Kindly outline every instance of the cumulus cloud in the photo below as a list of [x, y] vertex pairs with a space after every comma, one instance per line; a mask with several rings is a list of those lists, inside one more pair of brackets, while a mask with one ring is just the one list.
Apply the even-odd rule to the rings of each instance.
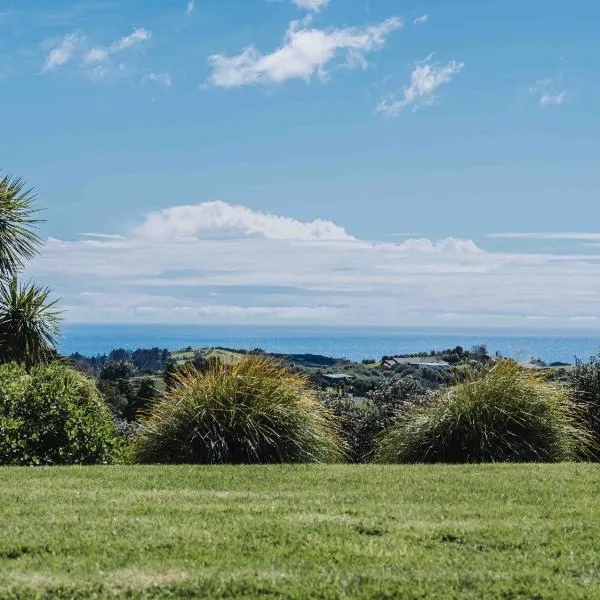
[[65, 36], [55, 45], [50, 50], [46, 58], [43, 71], [48, 71], [65, 65], [71, 61], [83, 40], [83, 37], [76, 34], [70, 34]]
[[193, 12], [195, 8], [195, 1], [193, 0], [189, 0], [189, 1], [187, 4], [186, 11], [186, 15], [190, 16]]
[[168, 208], [145, 216], [136, 228], [121, 234], [90, 234], [76, 241], [51, 239], [26, 274], [51, 284], [62, 298], [68, 321], [302, 323], [490, 326], [497, 325], [586, 326], [600, 321], [600, 307], [597, 302], [600, 273], [600, 254], [568, 252], [490, 252], [471, 240], [411, 238], [398, 243], [361, 240], [347, 233], [341, 225], [320, 220], [301, 221], [220, 202]]
[[215, 54], [209, 57], [212, 72], [209, 81], [213, 86], [229, 88], [255, 84], [274, 84], [293, 79], [311, 80], [315, 76], [322, 80], [327, 78], [327, 67], [341, 58], [341, 64], [352, 68], [366, 67], [366, 54], [381, 50], [390, 34], [402, 26], [402, 21], [396, 16], [379, 24], [362, 28], [329, 29], [331, 30], [311, 28], [305, 23], [298, 21], [292, 22], [285, 36], [283, 45], [272, 53], [263, 54], [253, 46], [248, 46], [238, 55], [230, 56]]
[[178, 206], [149, 214], [143, 224], [134, 230], [136, 235], [143, 238], [164, 240], [183, 238], [193, 238], [200, 239], [205, 236], [213, 236], [217, 234], [228, 236], [259, 236], [267, 239], [280, 240], [348, 240], [353, 239], [343, 228], [331, 222], [318, 219], [311, 222], [302, 222], [289, 218], [251, 210], [242, 206], [236, 206], [220, 201], [194, 205]]
[[317, 12], [324, 8], [329, 4], [331, 0], [292, 0], [295, 5], [302, 9], [310, 11]]
[[413, 24], [423, 24], [427, 22], [429, 18], [430, 17], [426, 14], [416, 17], [413, 21]]
[[403, 89], [402, 97], [391, 96], [381, 100], [376, 111], [391, 116], [398, 116], [405, 108], [412, 106], [413, 110], [417, 110], [425, 106], [430, 106], [436, 103], [436, 92], [440, 86], [449, 83], [452, 78], [463, 70], [465, 63], [453, 61], [443, 65], [429, 63], [430, 56], [426, 61], [417, 63], [411, 75], [410, 84]]

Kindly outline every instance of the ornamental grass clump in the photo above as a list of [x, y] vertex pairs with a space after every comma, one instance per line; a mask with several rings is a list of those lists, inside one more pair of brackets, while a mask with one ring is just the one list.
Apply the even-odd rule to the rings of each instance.
[[265, 357], [248, 356], [235, 365], [213, 364], [203, 374], [191, 367], [177, 374], [169, 392], [153, 402], [142, 416], [139, 429], [130, 448], [133, 460], [142, 463], [185, 463], [208, 464], [338, 462], [343, 458], [342, 444], [334, 417], [318, 400], [317, 396], [309, 387], [306, 377], [292, 373]]
[[522, 367], [510, 360], [504, 360], [479, 372], [470, 371], [465, 382], [439, 391], [425, 404], [412, 406], [398, 416], [397, 422], [380, 436], [374, 458], [379, 463], [413, 463], [532, 462], [555, 462], [576, 460], [589, 455], [592, 450], [592, 437], [583, 423], [582, 410], [570, 400], [568, 388], [551, 384], [544, 380], [543, 374]]

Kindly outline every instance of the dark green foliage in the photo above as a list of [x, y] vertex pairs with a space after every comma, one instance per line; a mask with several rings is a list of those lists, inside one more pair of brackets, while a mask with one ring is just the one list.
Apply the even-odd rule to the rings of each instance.
[[409, 375], [404, 377], [393, 377], [385, 379], [377, 388], [368, 394], [368, 399], [384, 413], [389, 417], [393, 416], [398, 410], [404, 409], [407, 405], [411, 405], [417, 403], [422, 403], [425, 399], [427, 394], [427, 390], [422, 381], [413, 376]]
[[55, 355], [56, 339], [58, 335], [59, 312], [54, 309], [57, 300], [50, 300], [50, 290], [31, 283], [19, 285], [15, 277], [8, 284], [0, 287], [0, 362], [22, 362], [30, 366], [49, 360]]
[[575, 460], [586, 454], [591, 449], [591, 435], [581, 421], [581, 412], [569, 398], [568, 389], [547, 383], [535, 370], [522, 368], [512, 361], [504, 360], [492, 367], [473, 372], [466, 381], [453, 387], [439, 390], [428, 402], [409, 407], [392, 427], [383, 434], [378, 443], [376, 458], [378, 462], [451, 462], [553, 462]]
[[85, 376], [59, 363], [36, 366], [28, 372], [24, 366], [12, 363], [0, 366], [0, 464], [11, 465], [45, 465], [110, 463], [114, 461], [117, 448], [113, 421], [93, 382]]
[[349, 461], [357, 463], [364, 462], [373, 451], [376, 438], [384, 430], [392, 425], [399, 413], [404, 411], [414, 404], [421, 404], [427, 400], [427, 390], [420, 381], [411, 376], [388, 378], [373, 391], [369, 393], [366, 399], [357, 399], [343, 395], [323, 395], [323, 402], [339, 420], [347, 451]]
[[136, 419], [140, 413], [144, 412], [158, 396], [158, 391], [154, 383], [153, 379], [146, 377], [140, 381], [136, 396], [131, 403], [128, 408], [126, 416], [130, 421]]
[[371, 403], [345, 395], [335, 393], [331, 394], [324, 393], [321, 398], [323, 403], [337, 419], [346, 448], [347, 459], [354, 464], [364, 462], [365, 458], [372, 450], [375, 437], [382, 430], [378, 424], [379, 413]]
[[203, 374], [191, 368], [177, 375], [167, 395], [156, 400], [141, 421], [140, 429], [132, 445], [133, 459], [143, 463], [200, 463], [205, 464], [228, 463], [323, 462], [341, 460], [341, 441], [332, 415], [316, 398], [315, 394], [308, 388], [306, 378], [289, 372], [268, 359], [249, 355], [238, 363], [230, 366], [217, 362]]
[[71, 355], [68, 360], [80, 370], [98, 377], [104, 368], [110, 363], [130, 363], [137, 371], [144, 372], [154, 372], [163, 371], [166, 367], [169, 361], [170, 353], [167, 349], [162, 349], [155, 347], [150, 349], [144, 349], [142, 348], [131, 351], [123, 349], [117, 349], [113, 350], [108, 354], [103, 354], [91, 357], [87, 357], [77, 353]]
[[569, 382], [573, 389], [573, 395], [575, 402], [583, 408], [589, 427], [594, 433], [598, 442], [600, 443], [600, 355], [593, 357], [586, 363], [576, 359], [576, 364], [569, 376]]
[[134, 373], [134, 368], [133, 364], [123, 361], [111, 361], [104, 365], [100, 373], [99, 379], [110, 381], [117, 381], [120, 379], [124, 379], [131, 378]]
[[122, 379], [115, 381], [102, 379], [98, 379], [97, 383], [98, 387], [110, 409], [115, 416], [119, 418], [129, 418], [130, 408], [135, 400], [135, 390], [131, 380], [127, 379]]
[[129, 360], [139, 371], [158, 371], [163, 370], [170, 356], [169, 350], [155, 347], [150, 349], [138, 349], [132, 352]]

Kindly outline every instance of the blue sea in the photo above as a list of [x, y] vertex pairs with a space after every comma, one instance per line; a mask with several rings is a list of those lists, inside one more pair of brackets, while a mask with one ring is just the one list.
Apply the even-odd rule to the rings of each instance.
[[59, 348], [63, 354], [79, 353], [89, 356], [106, 353], [115, 348], [131, 349], [157, 347], [173, 350], [188, 347], [204, 347], [219, 346], [240, 349], [260, 348], [268, 352], [283, 353], [310, 353], [358, 361], [365, 359], [378, 359], [385, 355], [395, 355], [450, 348], [460, 345], [467, 349], [478, 344], [485, 344], [489, 352], [519, 359], [539, 358], [549, 363], [556, 361], [573, 363], [575, 356], [585, 360], [600, 352], [600, 332], [584, 333], [557, 332], [553, 333], [529, 333], [505, 331], [475, 331], [457, 332], [377, 327], [253, 326], [165, 325], [127, 325], [65, 324]]

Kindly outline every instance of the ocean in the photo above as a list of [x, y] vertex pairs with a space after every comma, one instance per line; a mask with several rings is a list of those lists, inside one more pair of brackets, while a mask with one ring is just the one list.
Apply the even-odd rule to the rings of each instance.
[[539, 358], [548, 363], [558, 361], [573, 364], [575, 356], [584, 360], [600, 352], [600, 333], [523, 333], [503, 331], [483, 331], [453, 332], [434, 330], [374, 327], [259, 326], [183, 325], [134, 325], [64, 324], [59, 349], [65, 355], [77, 352], [89, 356], [106, 353], [115, 348], [131, 349], [157, 347], [173, 350], [181, 348], [220, 346], [239, 349], [260, 348], [268, 352], [283, 353], [310, 353], [358, 361], [365, 359], [379, 359], [384, 355], [395, 355], [450, 348], [459, 345], [467, 349], [478, 344], [485, 344], [490, 352], [518, 359]]

